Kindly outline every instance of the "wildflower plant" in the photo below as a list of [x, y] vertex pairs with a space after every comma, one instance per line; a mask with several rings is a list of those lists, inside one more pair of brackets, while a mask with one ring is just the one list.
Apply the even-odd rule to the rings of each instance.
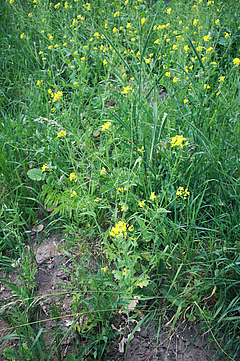
[[[1, 29], [4, 58], [2, 63], [1, 132], [0, 178], [2, 206], [0, 210], [0, 220], [4, 227], [0, 245], [0, 251], [14, 250], [14, 234], [29, 228], [32, 220], [36, 220], [39, 208], [54, 221], [60, 219], [68, 235], [78, 241], [84, 234], [88, 248], [99, 241], [96, 273], [91, 271], [91, 257], [84, 246], [80, 258], [86, 256], [87, 260], [79, 265], [75, 257], [71, 278], [76, 292], [72, 298], [72, 310], [76, 317], [83, 311], [90, 313], [90, 321], [85, 323], [83, 329], [76, 326], [75, 331], [96, 340], [95, 358], [101, 359], [111, 334], [110, 319], [120, 307], [124, 311], [135, 295], [162, 298], [173, 310], [177, 304], [176, 318], [187, 311], [192, 319], [207, 312], [206, 318], [222, 332], [227, 324], [231, 341], [236, 340], [238, 329], [230, 326], [228, 320], [240, 321], [236, 311], [240, 306], [237, 296], [239, 272], [233, 265], [238, 263], [239, 229], [239, 166], [238, 141], [240, 132], [237, 112], [240, 57], [236, 1], [230, 0], [227, 4], [208, 1], [171, 2], [168, 7], [164, 1], [154, 2], [149, 6], [140, 1], [109, 2], [101, 0], [98, 4], [77, 0], [52, 3], [35, 0], [24, 5], [14, 0], [3, 1]], [[235, 357], [237, 346], [233, 341], [228, 342], [225, 349]], [[28, 227], [22, 225], [17, 214], [28, 220]]]

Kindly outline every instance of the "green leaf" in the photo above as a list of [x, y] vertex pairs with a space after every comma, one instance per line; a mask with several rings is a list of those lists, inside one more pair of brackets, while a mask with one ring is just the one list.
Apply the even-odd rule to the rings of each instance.
[[75, 358], [76, 357], [71, 354], [68, 354], [67, 359], [66, 361], [77, 361], [77, 359]]
[[21, 287], [18, 286], [5, 280], [1, 279], [0, 280], [1, 282], [6, 284], [14, 291], [18, 294], [21, 294]]
[[15, 360], [16, 356], [16, 351], [14, 349], [10, 348], [6, 348], [3, 352], [3, 355], [6, 359], [11, 360]]
[[28, 177], [33, 180], [39, 181], [44, 179], [45, 177], [45, 172], [44, 174], [40, 168], [32, 168], [34, 169], [30, 169], [27, 173]]

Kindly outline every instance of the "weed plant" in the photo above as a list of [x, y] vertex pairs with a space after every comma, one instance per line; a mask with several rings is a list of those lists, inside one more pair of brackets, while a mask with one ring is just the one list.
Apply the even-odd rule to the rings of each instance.
[[[147, 2], [142, 0], [82, 1], [7, 0], [2, 4], [0, 12], [1, 49], [1, 150], [0, 155], [1, 185], [0, 238], [1, 266], [9, 271], [12, 260], [20, 257], [20, 264], [26, 261], [23, 245], [24, 236], [30, 224], [37, 223], [39, 210], [63, 221], [66, 232], [75, 240], [86, 234], [89, 244], [98, 239], [100, 254], [96, 258], [98, 272], [91, 270], [91, 257], [85, 246], [81, 248], [82, 263], [65, 248], [65, 253], [73, 259], [72, 282], [72, 312], [74, 316], [72, 327], [78, 335], [87, 340], [85, 348], [80, 349], [76, 343], [76, 352], [72, 359], [91, 357], [103, 360], [114, 336], [110, 321], [119, 310], [130, 315], [138, 315], [131, 312], [149, 299], [154, 299], [154, 313], [161, 317], [161, 305], [163, 301], [175, 311], [172, 328], [180, 316], [193, 321], [199, 318], [219, 347], [219, 354], [232, 360], [239, 356], [240, 317], [239, 254], [240, 175], [239, 170], [240, 107], [239, 82], [240, 56], [239, 1], [173, 0], [169, 3], [162, 0]], [[31, 326], [31, 320], [27, 316], [37, 304], [34, 300], [34, 271], [29, 264], [24, 293], [11, 284], [25, 310], [19, 319], [20, 308], [17, 302], [8, 312], [3, 305], [1, 313], [12, 327], [19, 342], [19, 351], [5, 351], [17, 360], [50, 359], [53, 351], [61, 358], [61, 332], [57, 328], [50, 351], [45, 349], [41, 326], [37, 333]]]

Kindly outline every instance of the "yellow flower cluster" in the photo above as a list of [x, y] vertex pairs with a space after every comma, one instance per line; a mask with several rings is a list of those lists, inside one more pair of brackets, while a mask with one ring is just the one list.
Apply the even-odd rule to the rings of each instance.
[[53, 102], [55, 102], [61, 98], [63, 94], [62, 95], [62, 91], [57, 91], [57, 93], [53, 93], [51, 89], [48, 89], [48, 92], [53, 99]]
[[76, 191], [73, 190], [71, 194], [71, 198], [72, 198], [77, 195]]
[[70, 181], [75, 181], [76, 182], [77, 181], [76, 176], [77, 175], [73, 172], [69, 174], [71, 175], [69, 177]]
[[127, 236], [127, 224], [124, 222], [120, 221], [114, 226], [116, 227], [112, 227], [112, 228], [109, 234], [110, 234], [110, 236], [118, 238], [123, 235], [126, 236]]
[[43, 83], [43, 81], [41, 80], [37, 80], [37, 81], [36, 85], [40, 87]]
[[235, 58], [233, 59], [233, 63], [235, 66], [239, 66], [240, 64], [240, 59], [239, 58]]
[[104, 267], [100, 269], [104, 272], [107, 272], [108, 268], [108, 266]]
[[137, 151], [143, 153], [144, 151], [144, 146], [140, 147], [142, 148], [137, 148]]
[[66, 130], [62, 130], [57, 134], [57, 138], [63, 137], [66, 136]]
[[[172, 138], [171, 143], [171, 147], [178, 146], [180, 146], [183, 150], [183, 144], [182, 143], [187, 139], [182, 136], [184, 135], [176, 135], [176, 136]], [[188, 143], [187, 141], [184, 145], [188, 145]]]
[[156, 197], [155, 192], [151, 192], [150, 199], [150, 200], [154, 201]]
[[121, 92], [123, 95], [127, 94], [131, 91], [133, 91], [132, 87], [128, 86], [124, 87], [123, 86], [123, 91]]
[[122, 188], [124, 187], [119, 187], [118, 190], [120, 192], [122, 192], [126, 190], [126, 187]]
[[83, 6], [87, 11], [91, 11], [91, 7], [90, 3], [85, 3], [87, 4], [83, 4]]
[[103, 167], [102, 166], [100, 173], [100, 175], [102, 175], [106, 174], [106, 169]]
[[111, 122], [109, 121], [106, 122], [106, 123], [102, 125], [102, 130], [101, 128], [102, 131], [109, 130], [111, 126]]
[[42, 172], [45, 172], [47, 167], [47, 164], [45, 162], [42, 167]]
[[176, 193], [177, 196], [183, 196], [185, 200], [190, 194], [190, 191], [189, 193], [188, 188], [184, 189], [184, 187], [179, 187]]
[[123, 267], [123, 271], [122, 275], [125, 276], [127, 271], [127, 270], [126, 266], [124, 269]]
[[143, 200], [142, 202], [139, 202], [139, 207], [142, 208], [145, 206], [145, 202], [147, 201]]

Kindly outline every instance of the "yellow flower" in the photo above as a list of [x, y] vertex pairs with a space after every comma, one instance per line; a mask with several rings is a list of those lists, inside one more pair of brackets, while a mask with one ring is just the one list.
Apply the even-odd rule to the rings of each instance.
[[225, 80], [225, 76], [221, 76], [218, 81], [219, 82], [223, 82]]
[[132, 87], [126, 86], [127, 87], [123, 87], [123, 92], [122, 90], [121, 94], [125, 95], [129, 93], [131, 91], [133, 91]]
[[57, 138], [63, 137], [66, 136], [66, 130], [62, 130], [57, 134]]
[[110, 126], [111, 128], [111, 123], [112, 122], [108, 121], [106, 123], [102, 125], [102, 130], [101, 128], [102, 131], [109, 130]]
[[210, 86], [206, 84], [204, 84], [204, 91], [207, 87], [208, 90], [210, 87]]
[[45, 162], [42, 167], [42, 172], [45, 172], [47, 167], [47, 164]]
[[[187, 139], [183, 137], [183, 135], [177, 135], [171, 139], [171, 148], [175, 146], [180, 146], [183, 150], [183, 144], [182, 143]], [[184, 145], [187, 145], [188, 143], [187, 141]]]
[[100, 269], [104, 272], [107, 272], [108, 266], [104, 267]]
[[25, 35], [23, 32], [20, 36], [21, 40], [22, 39], [26, 36]]
[[71, 196], [71, 198], [77, 195], [76, 191], [72, 191]]
[[194, 19], [193, 21], [193, 25], [196, 26], [197, 26], [197, 22], [200, 21], [198, 19]]
[[184, 189], [184, 187], [179, 187], [176, 193], [177, 196], [183, 196], [185, 200], [190, 194], [190, 191], [189, 193], [188, 188]]
[[114, 13], [114, 18], [120, 15], [119, 11], [118, 11]]
[[29, 17], [31, 18], [33, 15], [32, 13], [29, 13], [28, 16]]
[[215, 22], [216, 25], [219, 25], [219, 21], [220, 22], [218, 18]]
[[90, 3], [87, 3], [82, 6], [85, 8], [87, 9], [85, 10], [91, 11], [91, 7]]
[[59, 100], [62, 96], [62, 92], [61, 91], [57, 91], [59, 92], [53, 94], [53, 102], [55, 102]]
[[233, 59], [233, 63], [235, 66], [239, 66], [240, 64], [240, 59], [239, 58], [235, 58]]
[[156, 39], [158, 40], [154, 41], [154, 44], [160, 44], [161, 40], [160, 39]]
[[145, 60], [146, 64], [149, 64], [151, 60], [150, 58], [146, 59]]
[[144, 146], [141, 146], [143, 147], [136, 149], [140, 152], [143, 153], [144, 151]]
[[154, 201], [156, 197], [155, 192], [151, 192], [150, 199], [150, 200]]
[[230, 34], [226, 32], [225, 33], [225, 38], [228, 39], [229, 38], [231, 34]]
[[124, 187], [120, 187], [119, 186], [118, 191], [122, 192], [126, 190], [126, 187], [122, 188]]
[[76, 182], [77, 181], [76, 176], [77, 175], [73, 172], [72, 173], [71, 172], [69, 177], [70, 181], [74, 180]]
[[127, 271], [127, 268], [123, 268], [123, 272], [122, 275], [125, 276]]
[[184, 99], [184, 104], [188, 103], [190, 101], [188, 99]]
[[121, 236], [127, 236], [127, 224], [125, 222], [119, 221], [115, 226], [114, 228], [113, 226], [109, 234], [110, 236], [118, 238]]
[[54, 6], [56, 9], [60, 9], [59, 8], [61, 4], [60, 2], [58, 3]]
[[146, 21], [147, 20], [144, 16], [141, 20], [141, 24], [143, 25]]
[[213, 47], [210, 47], [206, 49], [206, 53], [208, 54], [209, 53], [213, 50]]
[[143, 200], [142, 202], [138, 202], [140, 203], [138, 204], [140, 208], [143, 208], [145, 206], [145, 202], [147, 201]]
[[94, 199], [94, 202], [98, 203], [101, 199], [102, 198], [96, 197], [98, 198]]
[[208, 41], [211, 39], [210, 35], [207, 35], [203, 37], [203, 40], [207, 42]]
[[107, 173], [105, 168], [103, 167], [102, 166], [100, 173], [100, 175], [103, 175]]
[[165, 75], [166, 77], [170, 77], [170, 72], [166, 72]]
[[101, 37], [100, 36], [99, 32], [95, 32], [93, 36], [97, 38]]
[[170, 14], [172, 10], [173, 9], [169, 8], [167, 10], [167, 14]]
[[43, 82], [41, 79], [41, 81], [39, 80], [38, 79], [36, 85], [40, 87]]
[[175, 83], [180, 80], [178, 79], [180, 78], [175, 77], [173, 79], [174, 84]]
[[124, 205], [122, 205], [121, 209], [122, 213], [126, 208], [126, 206]]
[[184, 51], [187, 53], [189, 49], [188, 45], [185, 45], [184, 47]]
[[103, 65], [107, 65], [108, 63], [105, 58], [103, 61]]

